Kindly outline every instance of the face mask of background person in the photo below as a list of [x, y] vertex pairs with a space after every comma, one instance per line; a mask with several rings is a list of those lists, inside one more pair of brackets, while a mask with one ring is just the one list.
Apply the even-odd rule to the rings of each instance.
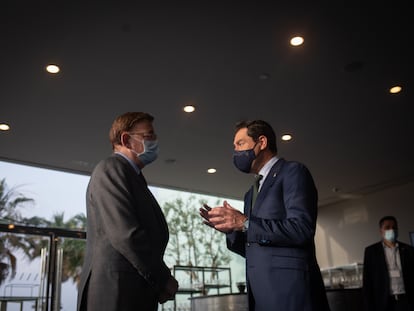
[[384, 239], [385, 239], [390, 242], [392, 243], [396, 241], [397, 237], [397, 234], [396, 230], [391, 229], [384, 231]]

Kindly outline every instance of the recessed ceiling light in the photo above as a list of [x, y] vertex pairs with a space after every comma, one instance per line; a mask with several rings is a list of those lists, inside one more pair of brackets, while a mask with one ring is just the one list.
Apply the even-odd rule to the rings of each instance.
[[396, 94], [402, 91], [402, 87], [400, 86], [393, 86], [395, 87], [391, 87], [389, 91], [391, 94]]
[[299, 36], [295, 36], [297, 37], [293, 37], [290, 41], [290, 44], [293, 46], [298, 46], [303, 44], [304, 42], [304, 41], [303, 37]]
[[212, 174], [216, 173], [217, 170], [214, 168], [210, 168], [206, 171], [210, 174]]
[[10, 128], [10, 126], [8, 124], [4, 123], [0, 123], [0, 130], [5, 131], [9, 130]]
[[58, 66], [54, 64], [50, 64], [46, 66], [46, 71], [50, 73], [55, 74], [59, 72], [60, 72], [60, 70], [59, 66]]
[[194, 112], [195, 111], [195, 107], [192, 105], [188, 105], [184, 107], [183, 110], [188, 113]]
[[292, 135], [288, 134], [283, 134], [285, 135], [282, 135], [281, 139], [284, 141], [290, 141], [292, 139]]

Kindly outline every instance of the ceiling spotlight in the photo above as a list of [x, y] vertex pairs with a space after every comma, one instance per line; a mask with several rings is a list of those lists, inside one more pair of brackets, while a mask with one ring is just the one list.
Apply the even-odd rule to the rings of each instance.
[[282, 135], [281, 139], [284, 141], [290, 141], [292, 139], [292, 135], [288, 134], [283, 134], [285, 135]]
[[304, 41], [303, 37], [299, 36], [295, 36], [297, 37], [293, 37], [290, 41], [290, 44], [293, 46], [298, 46], [303, 44], [304, 42]]
[[402, 87], [400, 86], [395, 86], [391, 88], [390, 88], [389, 92], [392, 94], [396, 94], [401, 92], [402, 91]]
[[9, 130], [10, 128], [10, 126], [8, 124], [4, 123], [0, 123], [0, 130], [5, 131]]
[[214, 168], [210, 168], [206, 171], [210, 174], [212, 174], [216, 173], [217, 170]]
[[60, 70], [59, 66], [52, 64], [50, 64], [46, 66], [46, 71], [52, 74], [56, 74], [56, 73], [60, 72]]
[[188, 105], [184, 107], [183, 110], [188, 113], [194, 112], [195, 111], [195, 107], [192, 105]]

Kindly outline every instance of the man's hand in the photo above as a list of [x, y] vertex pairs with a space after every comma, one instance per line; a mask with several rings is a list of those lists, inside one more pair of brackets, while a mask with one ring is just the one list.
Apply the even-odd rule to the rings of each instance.
[[221, 232], [225, 233], [229, 233], [233, 231], [242, 231], [244, 227], [244, 223], [247, 218], [244, 214], [239, 211], [231, 206], [227, 201], [224, 201], [222, 206], [212, 208], [205, 204], [200, 209], [200, 214], [203, 219], [205, 224]]
[[158, 298], [158, 302], [161, 304], [165, 303], [168, 300], [173, 300], [177, 291], [178, 291], [178, 283], [176, 279], [172, 276], [171, 275], [167, 282], [166, 286], [163, 292], [161, 292]]

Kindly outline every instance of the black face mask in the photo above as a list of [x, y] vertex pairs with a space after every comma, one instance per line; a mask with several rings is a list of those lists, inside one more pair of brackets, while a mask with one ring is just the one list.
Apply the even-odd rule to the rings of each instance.
[[236, 167], [241, 171], [245, 173], [250, 173], [252, 163], [256, 158], [256, 156], [254, 150], [256, 143], [255, 146], [251, 149], [247, 150], [237, 151], [235, 150], [233, 154], [233, 162]]

